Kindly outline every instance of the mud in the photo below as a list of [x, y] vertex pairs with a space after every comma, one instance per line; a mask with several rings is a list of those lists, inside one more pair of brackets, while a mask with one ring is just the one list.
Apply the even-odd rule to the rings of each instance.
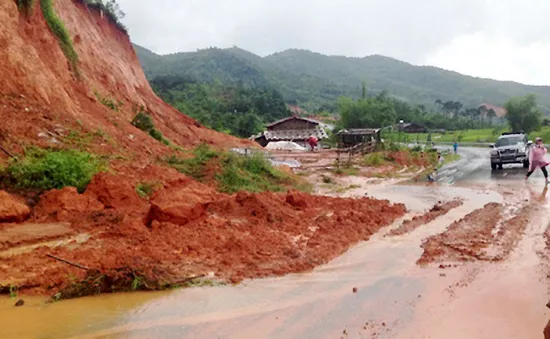
[[424, 252], [416, 263], [421, 265], [430, 263], [456, 261], [462, 262], [473, 261], [488, 261], [495, 262], [504, 260], [518, 244], [529, 222], [528, 216], [537, 207], [533, 205], [523, 206], [509, 217], [504, 205], [496, 203], [490, 203], [481, 208], [474, 211], [462, 219], [451, 224], [445, 232], [425, 239], [422, 244]]
[[413, 231], [419, 227], [428, 223], [446, 214], [451, 210], [458, 207], [462, 206], [464, 200], [457, 200], [459, 199], [443, 203], [439, 203], [433, 206], [429, 211], [422, 215], [413, 217], [412, 219], [406, 220], [398, 227], [390, 231], [386, 236], [396, 236], [403, 235], [409, 233]]
[[[405, 213], [405, 206], [371, 198], [353, 199], [320, 197], [298, 192], [282, 194], [267, 193], [251, 194], [243, 192], [227, 196], [174, 171], [149, 200], [139, 198], [133, 188], [138, 178], [104, 173], [96, 176], [84, 194], [79, 194], [73, 189], [55, 190], [46, 193], [32, 212], [32, 220], [44, 222], [69, 222], [71, 231], [60, 229], [59, 238], [87, 231], [91, 236], [83, 243], [72, 242], [55, 247], [44, 247], [0, 260], [0, 275], [9, 277], [24, 291], [53, 295], [69, 286], [71, 282], [89, 280], [89, 273], [45, 256], [50, 254], [98, 271], [107, 279], [113, 279], [111, 272], [137, 272], [153, 289], [197, 275], [210, 274], [217, 279], [240, 283], [242, 279], [282, 275], [292, 272], [307, 271], [341, 254], [359, 241], [365, 241], [382, 227], [387, 226]], [[3, 242], [4, 249], [33, 242], [50, 240], [57, 235], [52, 231], [49, 237], [29, 237], [15, 242]], [[28, 233], [26, 228], [35, 226], [16, 225], [8, 230], [12, 233]], [[94, 290], [106, 291], [101, 286]]]

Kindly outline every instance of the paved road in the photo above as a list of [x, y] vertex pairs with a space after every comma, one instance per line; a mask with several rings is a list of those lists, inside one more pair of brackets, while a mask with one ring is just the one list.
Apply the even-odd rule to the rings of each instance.
[[[438, 172], [437, 181], [442, 184], [475, 184], [476, 182], [499, 181], [504, 181], [508, 182], [512, 180], [519, 180], [523, 179], [527, 171], [523, 168], [521, 164], [517, 164], [505, 165], [503, 170], [492, 171], [490, 167], [490, 162], [489, 158], [490, 148], [483, 148], [466, 147], [458, 149], [461, 156], [460, 160], [445, 166]], [[538, 171], [532, 175], [532, 182], [543, 177], [541, 172]], [[546, 157], [550, 162], [550, 155]], [[449, 148], [440, 148], [444, 150]]]

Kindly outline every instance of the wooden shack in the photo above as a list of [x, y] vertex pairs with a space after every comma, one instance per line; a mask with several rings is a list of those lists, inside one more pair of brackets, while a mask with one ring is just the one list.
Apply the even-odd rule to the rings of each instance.
[[356, 146], [360, 144], [371, 143], [376, 143], [381, 141], [381, 136], [380, 129], [345, 129], [337, 132], [339, 143], [338, 148], [348, 148]]

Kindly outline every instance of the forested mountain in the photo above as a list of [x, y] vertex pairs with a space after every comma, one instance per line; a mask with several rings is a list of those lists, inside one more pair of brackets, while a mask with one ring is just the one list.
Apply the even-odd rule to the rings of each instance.
[[334, 109], [336, 100], [341, 95], [356, 97], [361, 96], [361, 83], [365, 82], [370, 93], [377, 93], [385, 89], [391, 95], [415, 104], [422, 104], [432, 108], [436, 100], [446, 101], [453, 100], [458, 101], [469, 107], [476, 107], [483, 102], [501, 106], [512, 96], [520, 96], [531, 93], [536, 95], [542, 110], [546, 113], [550, 113], [550, 86], [530, 86], [517, 83], [470, 77], [454, 72], [427, 66], [416, 66], [390, 58], [376, 55], [359, 58], [336, 56], [328, 56], [303, 50], [289, 50], [265, 57], [261, 57], [236, 47], [227, 49], [210, 48], [193, 52], [160, 56], [139, 46], [135, 46], [138, 56], [148, 78], [152, 79], [159, 75], [177, 75], [203, 82], [213, 83], [217, 79], [223, 84], [271, 88], [277, 89], [288, 103], [297, 103], [309, 109]]

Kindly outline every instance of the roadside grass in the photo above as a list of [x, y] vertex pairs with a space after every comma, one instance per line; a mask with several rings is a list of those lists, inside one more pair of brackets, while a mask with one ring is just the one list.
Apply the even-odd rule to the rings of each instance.
[[308, 192], [312, 192], [312, 185], [297, 176], [286, 173], [272, 166], [270, 162], [262, 154], [254, 154], [250, 156], [244, 156], [233, 153], [215, 150], [203, 143], [192, 151], [192, 157], [184, 159], [173, 156], [166, 159], [167, 164], [175, 168], [179, 171], [203, 183], [213, 179], [219, 191], [230, 194], [240, 191], [259, 192], [268, 191], [281, 192], [290, 189], [295, 189]]
[[3, 171], [1, 175], [9, 185], [21, 189], [39, 191], [45, 191], [53, 189], [59, 189], [69, 186], [73, 186], [77, 188], [79, 192], [83, 192], [95, 174], [107, 169], [106, 164], [97, 157], [87, 152], [74, 150], [56, 150], [31, 148], [26, 150], [24, 158], [11, 162]]
[[[445, 133], [432, 133], [431, 138], [431, 142], [437, 143], [440, 142], [452, 142], [456, 141], [461, 142], [486, 142], [491, 143], [495, 141], [501, 133], [508, 131], [510, 129], [505, 126], [499, 126], [494, 128], [454, 131], [449, 131]], [[422, 144], [429, 143], [428, 139], [429, 133], [410, 134], [386, 133], [384, 136], [385, 139], [397, 141], [398, 140], [411, 143], [417, 141]], [[534, 131], [529, 134], [529, 139], [532, 140], [537, 136], [550, 141], [550, 126], [544, 126], [538, 131]]]

